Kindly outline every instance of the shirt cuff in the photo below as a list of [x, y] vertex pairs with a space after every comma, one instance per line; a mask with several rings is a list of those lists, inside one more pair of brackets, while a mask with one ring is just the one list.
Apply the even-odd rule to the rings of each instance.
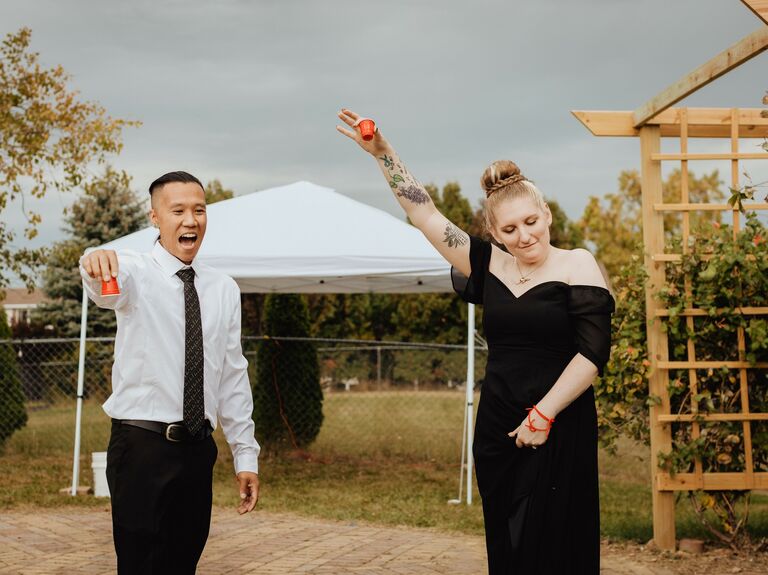
[[234, 461], [236, 474], [243, 472], [249, 472], [258, 473], [258, 454], [250, 453], [245, 453], [237, 456]]

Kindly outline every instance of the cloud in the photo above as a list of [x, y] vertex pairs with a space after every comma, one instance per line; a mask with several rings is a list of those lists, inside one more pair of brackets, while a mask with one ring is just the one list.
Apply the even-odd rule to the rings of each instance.
[[[1, 34], [25, 25], [33, 28], [33, 45], [46, 65], [63, 64], [84, 98], [99, 101], [112, 115], [143, 121], [142, 128], [126, 131], [124, 152], [113, 163], [133, 175], [136, 188], [143, 189], [155, 176], [172, 169], [187, 169], [205, 180], [217, 178], [241, 194], [305, 178], [397, 214], [397, 207], [373, 162], [334, 131], [336, 109], [344, 105], [374, 116], [418, 178], [439, 183], [457, 179], [469, 198], [479, 199], [478, 177], [488, 163], [504, 156], [512, 159], [575, 219], [590, 195], [613, 191], [620, 170], [638, 165], [639, 144], [632, 140], [600, 140], [591, 136], [570, 114], [571, 109], [633, 109], [700, 64], [762, 24], [740, 3], [715, 0], [570, 1], [562, 0], [392, 1], [384, 4], [355, 1], [312, 2], [308, 0], [234, 1], [177, 0], [173, 1], [5, 0], [0, 6]], [[760, 106], [766, 59], [757, 58], [685, 101], [695, 106]], [[51, 195], [46, 199], [40, 243], [60, 238], [61, 199]], [[20, 214], [11, 206], [2, 216], [19, 227]]]

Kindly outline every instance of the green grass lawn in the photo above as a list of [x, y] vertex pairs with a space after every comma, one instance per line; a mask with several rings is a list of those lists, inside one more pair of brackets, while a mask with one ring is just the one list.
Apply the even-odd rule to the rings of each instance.
[[[307, 453], [261, 457], [262, 496], [260, 506], [264, 509], [328, 518], [433, 528], [482, 535], [482, 512], [476, 491], [473, 506], [447, 504], [458, 495], [463, 397], [459, 392], [353, 392], [329, 394], [325, 399], [325, 423], [317, 441]], [[31, 411], [29, 424], [11, 438], [0, 457], [0, 508], [104, 505], [104, 500], [89, 496], [71, 497], [57, 494], [59, 489], [71, 484], [74, 410], [70, 404]], [[650, 474], [646, 448], [623, 441], [616, 456], [600, 453], [601, 523], [604, 537], [647, 541], [652, 536]], [[90, 452], [106, 450], [110, 423], [97, 404], [86, 404], [83, 417], [81, 484], [91, 484]], [[214, 504], [234, 507], [238, 500], [233, 479], [232, 458], [220, 431], [216, 433], [220, 453], [214, 480]], [[711, 538], [693, 515], [686, 497], [681, 496], [677, 517], [678, 537]], [[752, 500], [750, 531], [757, 537], [768, 537], [768, 496], [754, 494]]]

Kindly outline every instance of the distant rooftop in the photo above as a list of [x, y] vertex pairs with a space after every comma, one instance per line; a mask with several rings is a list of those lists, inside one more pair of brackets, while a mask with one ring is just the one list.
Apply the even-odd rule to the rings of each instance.
[[31, 293], [25, 288], [5, 288], [5, 298], [1, 300], [3, 306], [7, 308], [29, 307], [38, 305], [48, 300], [42, 290], [37, 288]]

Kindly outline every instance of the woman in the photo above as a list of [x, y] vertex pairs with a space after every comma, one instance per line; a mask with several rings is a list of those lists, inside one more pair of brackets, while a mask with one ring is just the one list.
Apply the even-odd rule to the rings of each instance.
[[352, 139], [375, 158], [409, 219], [460, 274], [454, 274], [454, 288], [466, 301], [483, 304], [483, 319], [489, 352], [473, 447], [479, 491], [482, 498], [490, 574], [599, 574], [599, 499], [597, 473], [597, 422], [592, 383], [608, 359], [610, 347], [610, 318], [615, 306], [596, 261], [586, 249], [563, 250], [550, 245], [551, 213], [537, 188], [523, 176], [513, 162], [497, 161], [485, 170], [481, 182], [487, 196], [485, 208], [486, 226], [499, 247], [462, 231], [437, 210], [423, 186], [411, 175], [380, 131], [368, 142], [354, 128], [360, 116], [344, 108], [338, 116], [349, 128], [337, 126], [337, 130]]

